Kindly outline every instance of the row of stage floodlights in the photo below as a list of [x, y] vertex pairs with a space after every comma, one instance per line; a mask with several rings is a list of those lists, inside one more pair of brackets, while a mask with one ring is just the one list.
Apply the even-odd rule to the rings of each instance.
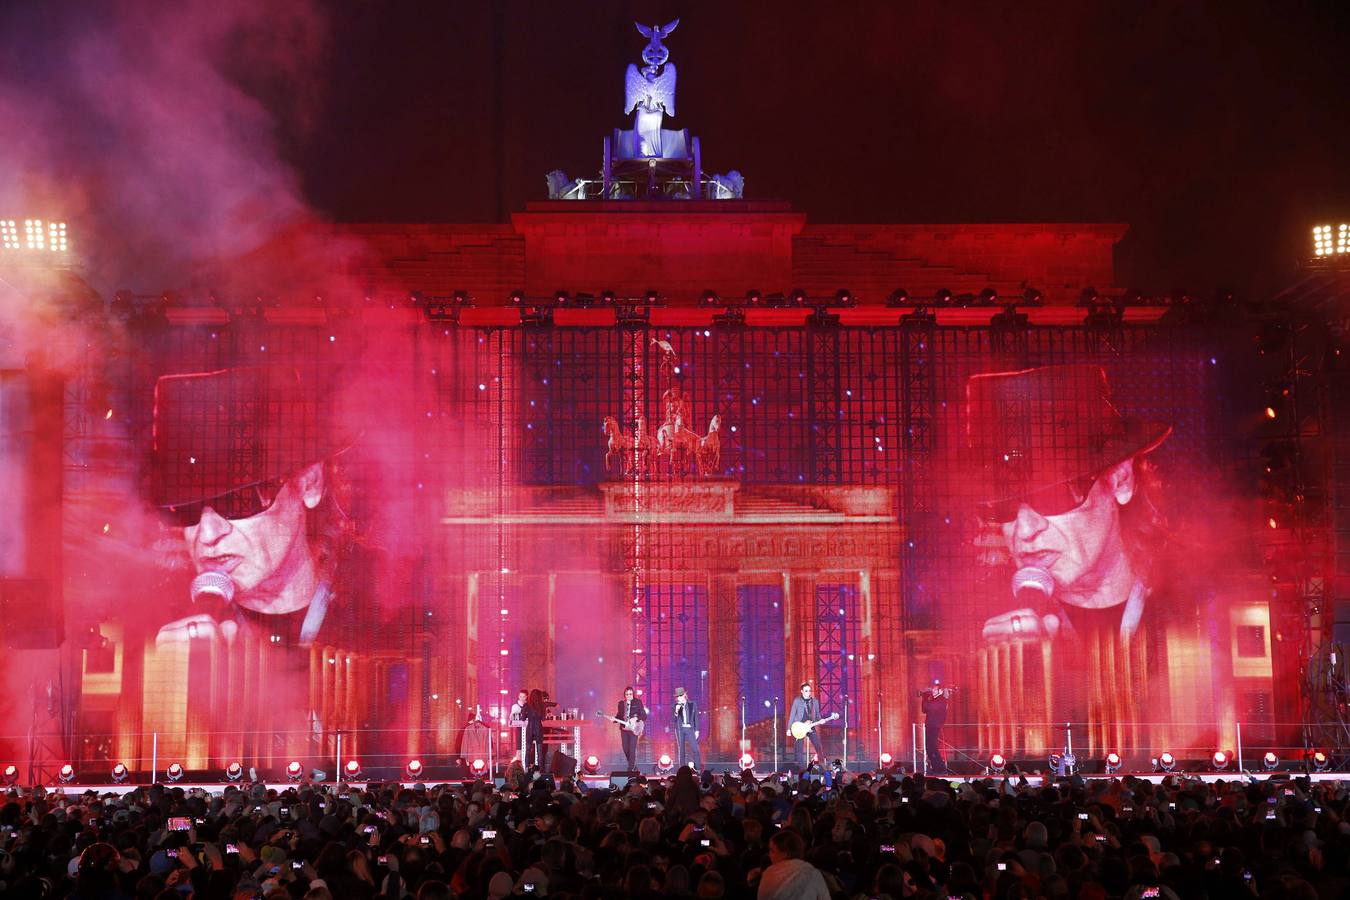
[[[289, 782], [297, 783], [307, 780], [314, 782], [327, 781], [328, 772], [315, 768], [306, 768], [299, 760], [292, 760], [284, 768], [285, 777]], [[250, 782], [259, 780], [257, 770], [253, 768], [246, 769], [241, 762], [235, 761], [228, 764], [219, 774], [220, 780], [229, 783], [244, 782], [246, 773]], [[364, 768], [358, 759], [350, 758], [341, 765], [341, 774], [344, 781], [357, 781], [363, 779]], [[464, 759], [463, 764], [470, 777], [479, 778], [486, 777], [489, 763], [483, 758]], [[108, 779], [111, 784], [125, 784], [133, 774], [124, 763], [118, 762], [109, 769]], [[188, 772], [180, 762], [173, 762], [164, 769], [164, 780], [170, 783], [182, 782]], [[419, 759], [411, 759], [404, 765], [404, 776], [418, 781], [425, 775], [426, 767]], [[19, 767], [11, 763], [0, 769], [0, 780], [6, 786], [15, 786], [20, 780]], [[65, 763], [57, 769], [57, 779], [62, 785], [76, 782], [77, 772], [72, 764]], [[588, 760], [598, 767], [598, 760], [591, 756]]]
[[[327, 773], [317, 769], [307, 769], [299, 760], [291, 760], [284, 769], [287, 780], [295, 784], [303, 781], [320, 782], [327, 780]], [[1178, 766], [1178, 758], [1168, 750], [1150, 758], [1150, 767], [1156, 773], [1172, 773]], [[1207, 761], [1216, 774], [1233, 770], [1234, 754], [1218, 749]], [[1318, 750], [1307, 755], [1302, 767], [1324, 773], [1330, 768], [1330, 758], [1324, 751]], [[1008, 758], [1002, 752], [994, 752], [989, 758], [986, 767], [988, 774], [999, 776], [1007, 774], [1010, 767]], [[360, 781], [364, 774], [360, 761], [353, 758], [345, 761], [341, 767], [342, 781]], [[234, 783], [243, 782], [246, 768], [238, 761], [229, 764], [221, 773], [223, 782]], [[481, 757], [464, 762], [469, 777], [480, 779], [488, 776], [488, 763]], [[1116, 774], [1123, 766], [1123, 758], [1113, 750], [1101, 760], [1102, 771], [1108, 775]], [[416, 781], [425, 778], [426, 768], [420, 760], [412, 759], [405, 764], [403, 773], [406, 778]], [[1280, 769], [1283, 759], [1272, 750], [1264, 753], [1260, 759], [1262, 769], [1269, 773]], [[119, 784], [126, 783], [132, 774], [124, 763], [117, 763], [109, 770], [110, 783]], [[893, 773], [900, 771], [900, 760], [887, 751], [880, 755], [880, 772]], [[164, 777], [169, 784], [182, 781], [187, 773], [180, 763], [175, 762], [166, 767]], [[9, 763], [0, 772], [4, 785], [11, 787], [19, 782], [19, 767]], [[582, 773], [587, 776], [598, 775], [601, 763], [600, 758], [592, 754], [582, 760]], [[656, 769], [658, 774], [670, 774], [675, 768], [675, 762], [667, 752], [657, 758]], [[67, 762], [58, 769], [57, 778], [62, 785], [76, 781], [76, 770]], [[746, 751], [737, 761], [740, 770], [753, 772], [757, 768], [755, 758]], [[248, 769], [249, 781], [257, 781], [257, 770]]]
[[[1208, 759], [1209, 768], [1216, 774], [1234, 770], [1235, 755], [1231, 751], [1215, 750]], [[1151, 770], [1156, 773], [1172, 773], [1178, 766], [1178, 758], [1169, 751], [1163, 751], [1149, 759]], [[1330, 766], [1330, 759], [1324, 751], [1318, 750], [1308, 754], [1303, 763], [1305, 767], [1317, 772], [1326, 772]], [[1009, 760], [1002, 752], [994, 752], [989, 758], [986, 768], [991, 775], [1004, 775], [1009, 767]], [[1110, 751], [1101, 759], [1102, 771], [1108, 775], [1116, 774], [1123, 766], [1123, 758], [1115, 751]], [[1261, 768], [1268, 773], [1280, 770], [1283, 760], [1274, 750], [1264, 752], [1260, 758]], [[891, 754], [882, 754], [883, 768], [893, 765]]]

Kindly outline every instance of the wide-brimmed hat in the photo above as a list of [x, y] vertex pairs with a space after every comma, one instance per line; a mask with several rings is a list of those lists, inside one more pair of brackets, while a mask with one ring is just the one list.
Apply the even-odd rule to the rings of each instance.
[[312, 379], [305, 381], [296, 369], [284, 366], [246, 367], [160, 377], [155, 384], [151, 470], [151, 493], [154, 506], [170, 507], [208, 501], [244, 487], [284, 478], [304, 467], [336, 455], [350, 443], [334, 425], [332, 405], [326, 391]]
[[1099, 474], [1119, 462], [1154, 449], [1171, 434], [1171, 425], [1134, 419], [1123, 415], [1113, 402], [1105, 370], [1093, 365], [1073, 364], [976, 375], [967, 380], [965, 416], [966, 444], [972, 455], [977, 503], [1008, 502], [1073, 480]]

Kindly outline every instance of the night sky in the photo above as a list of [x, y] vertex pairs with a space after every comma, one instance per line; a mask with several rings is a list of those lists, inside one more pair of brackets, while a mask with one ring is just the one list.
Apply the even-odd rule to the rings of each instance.
[[[622, 113], [623, 71], [644, 46], [631, 21], [682, 23], [666, 43], [679, 70], [677, 126], [700, 137], [707, 171], [741, 170], [749, 198], [786, 199], [816, 222], [1120, 221], [1133, 227], [1120, 249], [1120, 286], [1207, 294], [1223, 284], [1255, 297], [1289, 284], [1316, 220], [1350, 219], [1350, 123], [1345, 99], [1350, 23], [1343, 4], [1015, 4], [632, 2], [390, 3], [238, 4], [222, 12], [205, 3], [51, 4], [12, 1], [0, 15], [0, 116], [23, 121], [42, 136], [0, 148], [0, 201], [60, 207], [61, 185], [81, 184], [71, 217], [118, 220], [126, 257], [141, 240], [125, 234], [128, 222], [175, 233], [229, 216], [283, 221], [298, 207], [341, 221], [496, 222], [545, 194], [544, 174], [557, 167], [574, 177], [598, 172], [603, 134], [632, 124]], [[151, 156], [153, 204], [112, 186]], [[122, 76], [136, 100], [112, 111], [97, 93]], [[218, 138], [229, 164], [182, 161]], [[185, 196], [222, 185], [229, 202], [189, 203]], [[156, 206], [179, 208], [166, 224], [153, 220]], [[182, 132], [151, 142], [143, 134], [156, 128]], [[152, 268], [159, 256], [141, 245], [136, 254]]]

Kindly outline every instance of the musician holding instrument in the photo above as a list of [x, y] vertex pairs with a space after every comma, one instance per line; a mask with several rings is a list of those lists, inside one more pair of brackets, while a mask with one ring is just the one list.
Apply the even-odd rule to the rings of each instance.
[[799, 696], [793, 700], [789, 713], [787, 734], [796, 741], [803, 772], [807, 769], [811, 762], [811, 748], [814, 748], [815, 755], [822, 761], [826, 758], [821, 741], [816, 729], [820, 725], [838, 718], [837, 712], [826, 718], [821, 718], [819, 700], [813, 696], [811, 684], [804, 681], [800, 686]]
[[927, 774], [934, 775], [949, 774], [948, 767], [940, 751], [941, 731], [947, 718], [949, 701], [956, 688], [952, 686], [944, 686], [940, 678], [935, 678], [929, 687], [919, 692], [922, 710], [925, 715], [925, 749], [927, 764]]
[[638, 741], [643, 732], [648, 711], [643, 703], [637, 699], [633, 687], [629, 686], [624, 689], [624, 698], [618, 702], [614, 718], [619, 720], [620, 733], [624, 755], [626, 759], [628, 771], [632, 772], [637, 770], [636, 758]]

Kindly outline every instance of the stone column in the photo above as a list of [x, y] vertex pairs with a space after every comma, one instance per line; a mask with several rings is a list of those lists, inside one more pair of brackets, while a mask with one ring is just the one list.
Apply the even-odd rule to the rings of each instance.
[[739, 742], [740, 679], [739, 674], [740, 659], [735, 651], [741, 620], [735, 574], [717, 573], [711, 576], [708, 630], [710, 679], [708, 703], [711, 738], [707, 743], [706, 756], [737, 759], [742, 751]]

